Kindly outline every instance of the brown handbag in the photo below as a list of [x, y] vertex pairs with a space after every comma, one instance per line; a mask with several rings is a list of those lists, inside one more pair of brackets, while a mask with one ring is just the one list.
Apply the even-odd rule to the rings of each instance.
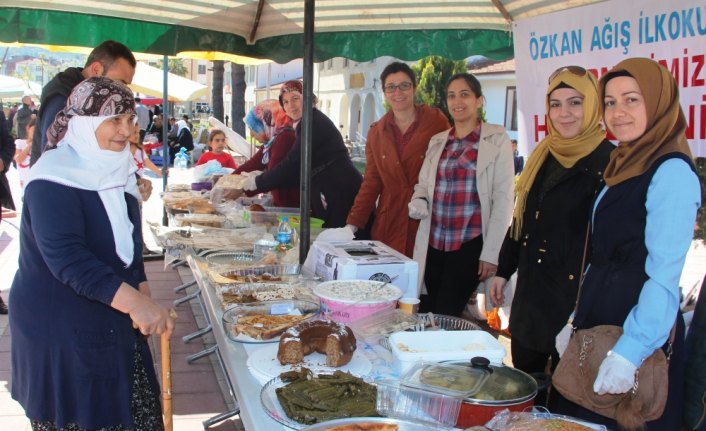
[[[666, 404], [668, 392], [668, 373], [669, 357], [676, 330], [676, 322], [671, 330], [667, 347], [668, 355], [661, 349], [656, 349], [641, 365], [636, 372], [634, 387], [625, 394], [608, 394], [600, 395], [594, 392], [593, 388], [599, 369], [609, 350], [613, 348], [624, 331], [622, 327], [611, 325], [601, 325], [586, 329], [575, 330], [552, 376], [552, 385], [567, 399], [598, 414], [615, 420], [625, 430], [637, 430], [643, 428], [645, 422], [657, 419], [662, 416]], [[582, 276], [579, 287], [575, 311], [577, 310], [583, 284], [584, 267], [588, 245], [589, 223], [586, 235], [582, 265]]]
[[[636, 373], [634, 387], [625, 394], [611, 394], [599, 395], [592, 390], [600, 366], [608, 351], [614, 347], [623, 331], [621, 327], [610, 325], [601, 325], [588, 329], [577, 330], [573, 335], [552, 377], [553, 386], [567, 399], [593, 412], [616, 420], [620, 426], [627, 430], [641, 429], [645, 422], [657, 419], [662, 415], [666, 404], [668, 391], [668, 358], [662, 349], [658, 349], [643, 362]], [[670, 348], [675, 332], [673, 328], [670, 338]]]

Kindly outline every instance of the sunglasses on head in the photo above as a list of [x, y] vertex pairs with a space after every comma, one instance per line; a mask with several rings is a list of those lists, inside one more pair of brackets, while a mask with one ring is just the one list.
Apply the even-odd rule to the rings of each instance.
[[581, 77], [585, 76], [589, 72], [582, 67], [574, 65], [564, 66], [557, 69], [549, 76], [548, 81], [549, 85], [557, 76], [563, 72], [567, 71], [571, 73], [576, 76]]

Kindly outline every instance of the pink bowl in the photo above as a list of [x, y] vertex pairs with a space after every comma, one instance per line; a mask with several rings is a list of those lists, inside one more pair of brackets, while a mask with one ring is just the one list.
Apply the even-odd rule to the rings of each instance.
[[[320, 284], [314, 288], [314, 293], [320, 298], [322, 314], [336, 321], [343, 323], [351, 322], [386, 309], [393, 309], [396, 305], [397, 301], [402, 295], [402, 291], [399, 287], [389, 284], [378, 290], [383, 282], [370, 280], [332, 280]], [[358, 296], [351, 296], [353, 292], [358, 292]]]
[[321, 312], [335, 321], [342, 323], [349, 323], [380, 311], [387, 309], [394, 309], [396, 305], [397, 301], [384, 302], [380, 303], [364, 303], [353, 305], [349, 303], [340, 302], [328, 299], [320, 298], [321, 306]]

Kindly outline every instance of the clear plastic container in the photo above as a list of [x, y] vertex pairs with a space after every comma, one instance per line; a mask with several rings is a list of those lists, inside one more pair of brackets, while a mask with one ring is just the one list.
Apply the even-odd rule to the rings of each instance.
[[481, 331], [446, 331], [442, 332], [428, 330], [420, 332], [397, 332], [390, 335], [389, 342], [393, 356], [393, 366], [398, 372], [403, 373], [410, 369], [418, 361], [437, 362], [455, 360], [469, 360], [476, 356], [482, 356], [488, 358], [492, 363], [501, 365], [506, 353], [505, 349], [500, 342], [487, 332]]
[[402, 386], [409, 387], [453, 397], [462, 398], [466, 398], [470, 397], [478, 392], [489, 377], [491, 373], [490, 368], [477, 368], [468, 366], [445, 363], [418, 362], [406, 373], [400, 379]]
[[376, 410], [383, 416], [398, 418], [431, 425], [437, 430], [441, 426], [446, 428], [455, 426], [462, 402], [461, 398], [446, 395], [415, 388], [402, 386], [398, 380], [384, 380], [375, 382], [377, 390]]
[[362, 318], [354, 322], [349, 325], [358, 337], [366, 339], [373, 339], [377, 337], [383, 337], [398, 331], [403, 331], [414, 327], [418, 321], [416, 316], [402, 312], [398, 309], [387, 309]]

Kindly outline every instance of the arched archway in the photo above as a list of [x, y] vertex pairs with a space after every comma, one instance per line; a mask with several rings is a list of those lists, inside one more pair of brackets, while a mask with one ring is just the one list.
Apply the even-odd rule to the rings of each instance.
[[366, 137], [369, 129], [371, 125], [375, 120], [375, 99], [373, 93], [368, 93], [365, 97], [361, 125], [361, 130], [360, 132], [362, 137]]
[[360, 97], [358, 94], [354, 94], [351, 101], [350, 106], [349, 119], [348, 135], [350, 140], [356, 141], [358, 140], [357, 135], [358, 137], [359, 128], [361, 117], [361, 108]]
[[340, 101], [339, 110], [339, 121], [337, 125], [341, 134], [345, 137], [346, 134], [349, 127], [349, 103], [348, 96], [344, 93]]

